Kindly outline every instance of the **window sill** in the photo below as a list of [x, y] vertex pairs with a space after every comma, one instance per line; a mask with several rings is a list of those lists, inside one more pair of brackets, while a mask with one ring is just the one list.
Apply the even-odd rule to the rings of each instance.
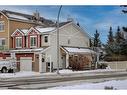
[[37, 48], [37, 46], [30, 46], [30, 48]]
[[16, 49], [21, 49], [23, 47], [16, 47]]
[[0, 34], [2, 32], [5, 32], [5, 30], [0, 30]]

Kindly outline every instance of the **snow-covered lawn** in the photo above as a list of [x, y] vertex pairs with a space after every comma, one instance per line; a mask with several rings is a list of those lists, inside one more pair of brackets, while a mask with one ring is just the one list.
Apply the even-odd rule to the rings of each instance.
[[79, 73], [85, 73], [98, 72], [106, 72], [111, 71], [115, 71], [117, 70], [109, 69], [102, 69], [94, 70], [90, 70], [78, 71], [74, 71], [65, 69], [63, 70], [58, 71], [62, 74], [66, 74], [70, 73], [68, 74]]
[[85, 83], [74, 85], [65, 86], [61, 86], [50, 88], [48, 89], [55, 89], [68, 90], [72, 89], [73, 90], [74, 89], [81, 90], [85, 89], [83, 90], [101, 90], [105, 89], [105, 87], [109, 88], [113, 88], [114, 91], [115, 89], [118, 90], [123, 90], [127, 89], [127, 80], [111, 80], [113, 81], [109, 81], [97, 83]]
[[[0, 78], [10, 78], [23, 77], [38, 76], [55, 76], [58, 74], [55, 72], [51, 72], [43, 73], [35, 72], [29, 71], [31, 72], [27, 71], [22, 72], [10, 73], [0, 73]], [[105, 72], [103, 73], [107, 72], [118, 71], [118, 70], [106, 69], [91, 70], [81, 71], [74, 71], [66, 69], [62, 70], [59, 70], [61, 76], [62, 75], [69, 75], [74, 74], [72, 75], [76, 74], [80, 75], [78, 74], [86, 74], [84, 75], [89, 74], [96, 74], [94, 73], [98, 74], [96, 73], [101, 73]], [[126, 71], [124, 70], [119, 70], [120, 71]]]

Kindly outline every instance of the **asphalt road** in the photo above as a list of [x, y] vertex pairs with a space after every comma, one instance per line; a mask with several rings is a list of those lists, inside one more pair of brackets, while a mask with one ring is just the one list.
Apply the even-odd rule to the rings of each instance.
[[95, 79], [93, 80], [97, 79], [96, 80], [102, 79], [115, 78], [117, 79], [117, 77], [127, 77], [127, 72], [122, 72], [124, 73], [115, 72], [117, 73], [106, 73], [102, 74], [88, 75], [81, 74], [80, 76], [70, 75], [72, 76], [64, 76], [59, 75], [59, 77], [43, 78], [45, 77], [28, 78], [30, 79], [26, 78], [28, 79], [22, 78], [21, 80], [20, 78], [17, 80], [1, 80], [0, 83], [0, 89], [45, 89], [50, 87], [54, 87], [60, 85], [64, 85], [65, 82], [69, 82], [67, 83], [74, 81], [88, 80]]

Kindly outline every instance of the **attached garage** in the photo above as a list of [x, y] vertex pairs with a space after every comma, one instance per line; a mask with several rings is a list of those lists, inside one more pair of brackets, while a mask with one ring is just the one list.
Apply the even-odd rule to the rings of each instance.
[[32, 71], [32, 57], [21, 57], [20, 60], [20, 71]]

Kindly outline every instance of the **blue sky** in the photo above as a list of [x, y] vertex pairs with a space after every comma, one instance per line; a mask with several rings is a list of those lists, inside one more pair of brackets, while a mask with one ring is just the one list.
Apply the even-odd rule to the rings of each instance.
[[[124, 14], [120, 11], [125, 8], [118, 6], [103, 6], [99, 5], [89, 6], [74, 6], [70, 5], [72, 6], [63, 6], [61, 12], [60, 20], [63, 21], [67, 21], [68, 16], [69, 17], [73, 18], [75, 22], [79, 22], [81, 27], [83, 27], [86, 32], [90, 35], [93, 36], [95, 32], [96, 28], [100, 34], [100, 38], [103, 43], [106, 43], [107, 39], [108, 31], [109, 31], [109, 27], [111, 26], [113, 27], [113, 31], [115, 34], [118, 25], [119, 26], [127, 26], [127, 14]], [[13, 11], [15, 11], [30, 14], [31, 14], [37, 10], [41, 15], [42, 16], [49, 19], [56, 20], [57, 15], [59, 6], [48, 6], [44, 5], [40, 6], [39, 5], [29, 6], [25, 6], [21, 5], [23, 6], [0, 6], [0, 10], [5, 9]]]

